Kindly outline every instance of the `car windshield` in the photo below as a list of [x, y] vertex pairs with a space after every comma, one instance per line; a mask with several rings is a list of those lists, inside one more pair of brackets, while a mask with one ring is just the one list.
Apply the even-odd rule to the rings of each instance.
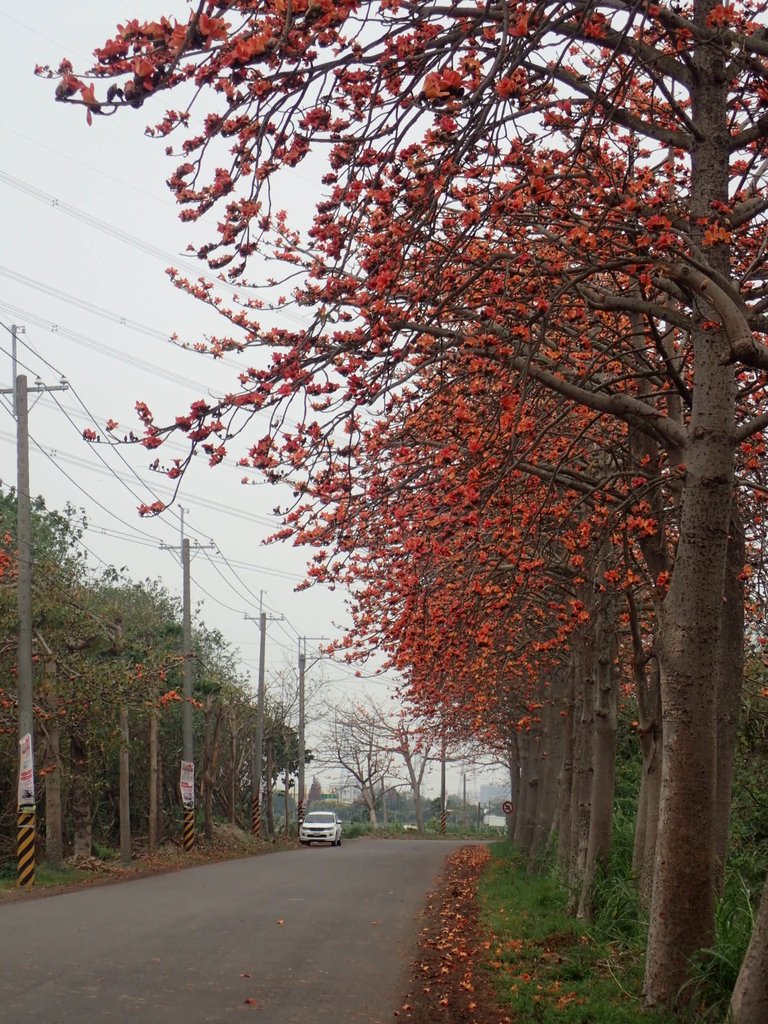
[[305, 819], [307, 823], [318, 823], [329, 824], [335, 822], [335, 815], [330, 812], [310, 812]]

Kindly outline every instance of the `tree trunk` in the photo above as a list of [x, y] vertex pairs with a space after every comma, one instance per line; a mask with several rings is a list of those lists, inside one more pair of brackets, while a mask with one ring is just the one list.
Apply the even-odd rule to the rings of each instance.
[[46, 662], [42, 697], [49, 714], [43, 725], [45, 740], [45, 798], [46, 860], [52, 867], [60, 867], [63, 862], [63, 813], [62, 790], [61, 737], [58, 697], [56, 682], [56, 663], [52, 660]]
[[163, 844], [165, 837], [165, 807], [173, 808], [177, 800], [178, 786], [175, 779], [170, 793], [165, 794], [165, 767], [163, 759], [159, 731], [158, 734], [157, 771], [157, 796], [156, 801], [157, 823], [157, 836], [158, 846]]
[[512, 813], [506, 816], [507, 838], [511, 844], [514, 839], [514, 834], [518, 818], [518, 811], [520, 799], [520, 773], [519, 735], [516, 729], [513, 729], [509, 742], [508, 757], [508, 765], [510, 784], [510, 800], [512, 804]]
[[540, 800], [541, 778], [539, 772], [543, 765], [542, 753], [544, 741], [540, 722], [525, 736], [529, 749], [528, 761], [529, 765], [529, 776], [526, 796], [524, 803], [524, 816], [522, 820], [522, 832], [519, 839], [520, 848], [528, 855], [529, 865], [535, 837], [538, 806]]
[[569, 878], [572, 871], [572, 852], [570, 842], [572, 819], [574, 764], [575, 748], [575, 659], [572, 653], [567, 670], [562, 728], [563, 732], [563, 748], [558, 790], [558, 804], [556, 814], [557, 836], [557, 862], [564, 877]]
[[561, 700], [556, 690], [562, 683], [553, 683], [550, 688], [550, 697], [543, 708], [542, 717], [542, 738], [539, 751], [540, 763], [538, 773], [540, 780], [533, 835], [528, 866], [529, 871], [535, 870], [542, 851], [546, 846], [552, 835], [558, 801], [558, 780], [561, 768], [564, 735]]
[[266, 774], [265, 778], [266, 784], [266, 816], [267, 833], [268, 837], [275, 837], [275, 829], [273, 791], [274, 761], [273, 741], [270, 737], [265, 739], [266, 753]]
[[209, 842], [213, 842], [213, 800], [216, 768], [218, 762], [222, 708], [212, 695], [207, 695], [204, 714], [205, 718], [202, 783], [204, 812], [204, 838]]
[[92, 852], [92, 811], [89, 774], [89, 756], [87, 744], [75, 731], [70, 734], [70, 752], [72, 771], [71, 796], [71, 805], [73, 825], [73, 855], [74, 859], [90, 857]]
[[46, 861], [53, 867], [60, 867], [63, 863], [63, 814], [61, 756], [60, 747], [61, 737], [58, 717], [46, 723], [46, 756], [45, 797]]
[[[716, 697], [726, 555], [733, 472], [733, 452], [730, 436], [733, 413], [733, 371], [717, 362], [725, 359], [712, 333], [708, 331], [699, 364], [696, 379], [697, 391], [709, 384], [710, 400], [694, 404], [679, 543], [669, 591], [663, 606], [660, 641], [663, 724], [663, 749], [660, 811], [646, 969], [646, 997], [649, 1004], [671, 1006], [688, 975], [691, 957], [699, 949], [710, 946], [713, 937], [715, 879], [715, 803], [717, 779]], [[720, 407], [727, 414], [715, 415], [713, 394], [721, 395]]]
[[377, 828], [378, 822], [376, 811], [376, 797], [372, 782], [367, 785], [363, 785], [361, 788], [363, 799], [369, 815], [369, 823], [373, 829]]
[[663, 734], [659, 666], [655, 659], [650, 668], [642, 706], [639, 735], [643, 760], [641, 786], [641, 796], [644, 817], [642, 830], [635, 838], [635, 850], [633, 854], [633, 871], [638, 882], [641, 906], [647, 910], [650, 906], [653, 884], [656, 845], [658, 832], [661, 785], [661, 769]]
[[125, 705], [121, 705], [119, 712], [119, 729], [120, 739], [119, 762], [119, 813], [120, 847], [121, 862], [125, 865], [130, 864], [131, 858], [130, 793], [129, 754], [129, 723], [128, 710]]
[[743, 960], [731, 1000], [729, 1018], [729, 1024], [764, 1024], [768, 1019], [768, 877], [764, 887], [761, 901], [749, 945]]
[[741, 578], [745, 557], [744, 534], [734, 501], [728, 538], [727, 556], [718, 661], [717, 714], [716, 738], [717, 748], [717, 776], [715, 806], [714, 840], [715, 880], [716, 891], [721, 891], [723, 885], [729, 832], [734, 770], [734, 760], [743, 685], [744, 663], [744, 584]]
[[575, 687], [575, 713], [574, 774], [571, 802], [571, 872], [568, 882], [570, 895], [569, 911], [575, 914], [579, 903], [581, 885], [585, 875], [589, 842], [593, 774], [594, 702], [595, 681], [594, 672], [594, 635], [591, 626], [574, 639], [580, 641], [576, 661]]
[[414, 810], [417, 828], [420, 834], [424, 832], [424, 828], [423, 805], [420, 785], [417, 783], [413, 789]]
[[229, 778], [229, 798], [228, 819], [231, 825], [235, 825], [237, 820], [237, 801], [238, 791], [237, 784], [238, 774], [237, 770], [238, 764], [238, 747], [234, 713], [230, 713], [230, 756], [231, 760]]
[[594, 732], [592, 785], [588, 844], [579, 901], [578, 917], [587, 920], [592, 918], [592, 892], [597, 868], [606, 863], [611, 849], [618, 720], [618, 677], [616, 669], [616, 619], [614, 602], [608, 599], [607, 606], [598, 609], [595, 640], [596, 652], [594, 699]]
[[159, 754], [158, 733], [158, 712], [153, 702], [149, 712], [149, 718], [148, 757], [149, 761], [148, 780], [148, 853], [151, 858], [156, 854], [158, 846], [158, 758]]
[[519, 732], [517, 737], [518, 747], [518, 760], [520, 772], [514, 824], [513, 843], [521, 850], [527, 853], [530, 845], [530, 828], [529, 809], [532, 791], [531, 783], [532, 773], [531, 758], [532, 752], [531, 733]]
[[549, 717], [550, 701], [547, 700], [540, 711], [540, 721], [534, 747], [534, 764], [533, 777], [536, 781], [536, 792], [534, 804], [530, 809], [531, 821], [531, 835], [529, 844], [527, 870], [533, 874], [538, 864], [538, 855], [546, 835], [545, 821], [548, 817], [546, 788], [547, 782], [547, 761], [549, 738]]
[[[733, 432], [736, 421], [736, 377], [725, 329], [711, 329], [709, 310], [701, 309], [690, 331], [695, 389], [689, 427], [679, 537], [675, 563], [661, 618], [661, 680], [664, 729], [660, 816], [646, 965], [646, 997], [649, 1005], [672, 1005], [688, 977], [692, 954], [711, 945], [714, 931], [717, 768], [718, 676], [729, 530], [732, 514], [735, 454]], [[718, 42], [698, 44], [691, 53], [691, 117], [697, 131], [692, 137], [689, 213], [693, 243], [698, 245], [714, 203], [729, 202], [728, 77]], [[729, 277], [729, 249], [724, 245], [708, 247], [707, 257], [716, 272]], [[715, 4], [713, 0], [694, 0], [693, 20], [703, 27]]]

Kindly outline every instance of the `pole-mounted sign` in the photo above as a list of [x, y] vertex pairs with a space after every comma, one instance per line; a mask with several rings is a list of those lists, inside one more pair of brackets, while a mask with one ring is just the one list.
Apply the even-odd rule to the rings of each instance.
[[31, 733], [27, 733], [19, 740], [19, 765], [18, 792], [18, 809], [30, 809], [35, 807], [35, 795], [32, 738]]
[[195, 804], [194, 795], [194, 761], [181, 761], [180, 788], [183, 805], [185, 809], [193, 809]]

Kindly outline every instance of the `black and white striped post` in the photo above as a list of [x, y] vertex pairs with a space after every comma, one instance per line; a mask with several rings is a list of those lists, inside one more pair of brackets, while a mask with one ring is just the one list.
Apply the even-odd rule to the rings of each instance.
[[31, 890], [35, 882], [36, 854], [36, 816], [35, 807], [29, 808], [20, 808], [18, 812], [17, 854], [17, 881], [20, 888]]
[[194, 808], [190, 809], [188, 808], [184, 810], [183, 831], [183, 848], [186, 853], [191, 852], [195, 845], [195, 813]]

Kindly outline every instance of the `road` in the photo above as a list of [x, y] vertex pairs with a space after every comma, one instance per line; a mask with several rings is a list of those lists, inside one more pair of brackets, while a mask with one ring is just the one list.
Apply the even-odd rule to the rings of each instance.
[[419, 914], [448, 854], [458, 843], [415, 840], [357, 840], [337, 848], [313, 847], [202, 867], [48, 897], [0, 904], [0, 1022], [46, 1021], [50, 1024], [228, 1024], [243, 1019], [259, 1024], [390, 1024], [407, 988], [419, 930]]

